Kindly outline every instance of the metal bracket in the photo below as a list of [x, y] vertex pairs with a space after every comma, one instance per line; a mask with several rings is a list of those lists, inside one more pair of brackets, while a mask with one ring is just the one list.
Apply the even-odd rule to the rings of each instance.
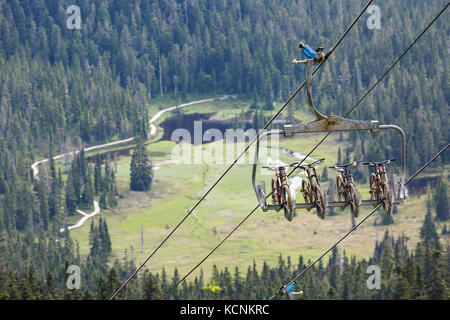
[[280, 130], [274, 130], [262, 133], [256, 140], [256, 147], [254, 160], [252, 172], [252, 184], [260, 206], [265, 213], [269, 209], [273, 209], [278, 210], [267, 205], [266, 197], [265, 184], [262, 180], [261, 184], [256, 184], [256, 173], [258, 161], [259, 149], [259, 145], [261, 138], [274, 134], [283, 134], [284, 132]]
[[337, 116], [329, 116], [324, 119], [317, 120], [312, 122], [301, 124], [290, 124], [284, 126], [284, 132], [285, 136], [291, 136], [298, 133], [328, 132], [339, 131], [357, 131], [364, 130], [377, 131], [380, 127], [378, 121], [366, 121], [352, 120]]
[[319, 112], [315, 106], [312, 100], [312, 69], [314, 64], [314, 60], [306, 60], [306, 74], [307, 72], [306, 79], [306, 84], [307, 92], [308, 104], [311, 111], [319, 119], [326, 119], [327, 117]]

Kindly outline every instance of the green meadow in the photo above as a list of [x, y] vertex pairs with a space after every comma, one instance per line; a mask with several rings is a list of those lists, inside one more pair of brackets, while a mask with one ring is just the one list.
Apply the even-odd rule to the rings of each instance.
[[[107, 220], [113, 248], [112, 260], [134, 257], [137, 265], [143, 261], [194, 205], [229, 165], [224, 163], [180, 164], [171, 162], [171, 151], [181, 147], [173, 142], [151, 139], [147, 145], [155, 168], [152, 189], [148, 192], [129, 192], [129, 167], [131, 156], [120, 156], [117, 161], [116, 178], [120, 195], [118, 208], [102, 211], [101, 217]], [[274, 265], [278, 260], [279, 255], [290, 256], [295, 264], [300, 254], [307, 259], [313, 259], [318, 256], [351, 228], [351, 218], [350, 209], [336, 209], [337, 215], [329, 216], [323, 221], [316, 216], [315, 211], [297, 210], [297, 215], [291, 223], [284, 219], [283, 212], [263, 212], [259, 207], [254, 213], [201, 267], [209, 275], [213, 266], [233, 268], [237, 265], [242, 269], [255, 262], [259, 268], [264, 261]], [[147, 267], [152, 271], [159, 272], [164, 268], [171, 273], [175, 267], [183, 275], [214, 248], [257, 204], [251, 183], [251, 164], [247, 161], [235, 166], [214, 189], [148, 263]], [[394, 216], [394, 224], [387, 226], [374, 225], [375, 221], [379, 222], [382, 214], [380, 210], [356, 231], [340, 244], [339, 248], [359, 258], [372, 256], [376, 239], [382, 239], [386, 229], [395, 235], [405, 234], [409, 238], [408, 244], [411, 248], [418, 240], [419, 231], [426, 211], [426, 196], [410, 198], [398, 208], [398, 212]], [[252, 101], [226, 100], [190, 106], [182, 112], [214, 113], [219, 116], [231, 117], [247, 110]], [[325, 165], [336, 164], [338, 148], [345, 147], [345, 142], [339, 142], [337, 134], [333, 134], [311, 154], [313, 158], [326, 158]], [[305, 154], [322, 138], [324, 134], [310, 135], [280, 139], [280, 146]], [[78, 241], [82, 256], [89, 252], [88, 238], [91, 221], [87, 221], [82, 227], [71, 231], [71, 236]], [[206, 151], [224, 149], [223, 140], [193, 147], [193, 151], [202, 148]], [[167, 100], [150, 106], [150, 116], [175, 102]], [[303, 110], [294, 113], [296, 120], [306, 122], [313, 118]], [[368, 199], [368, 185], [357, 184], [358, 190], [364, 199]], [[373, 207], [363, 207], [356, 222], [360, 221]], [[271, 176], [258, 174], [258, 181], [263, 180], [269, 188]], [[285, 162], [296, 161], [280, 152], [280, 159]], [[158, 120], [157, 124], [175, 112], [167, 112]], [[322, 189], [326, 191], [330, 182], [322, 182]], [[253, 159], [253, 145], [246, 157]], [[334, 179], [334, 174], [328, 170], [329, 179]], [[143, 232], [143, 247], [141, 247], [141, 228]], [[297, 194], [297, 202], [302, 200], [301, 194]], [[317, 171], [322, 174], [323, 164]], [[159, 136], [162, 130], [158, 127]], [[244, 144], [238, 146], [243, 149]]]

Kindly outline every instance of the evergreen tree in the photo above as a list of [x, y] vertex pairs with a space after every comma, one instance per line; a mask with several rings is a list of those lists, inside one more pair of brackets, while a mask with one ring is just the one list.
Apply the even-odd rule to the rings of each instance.
[[442, 175], [438, 183], [435, 196], [436, 214], [436, 218], [441, 221], [445, 221], [449, 219], [450, 217], [450, 207], [449, 203], [447, 183], [443, 177]]
[[434, 252], [432, 259], [431, 266], [431, 272], [427, 281], [426, 282], [426, 292], [428, 299], [433, 300], [442, 300], [447, 299], [447, 290], [446, 283], [443, 277], [444, 271], [440, 257], [440, 251], [439, 249]]
[[66, 184], [65, 198], [66, 196], [66, 207], [69, 215], [74, 215], [76, 211], [78, 200], [75, 193], [73, 181], [73, 177], [70, 173]]
[[420, 236], [423, 242], [425, 243], [429, 242], [430, 243], [436, 247], [440, 247], [439, 240], [439, 236], [436, 229], [431, 213], [430, 209], [428, 208], [423, 224], [420, 231]]
[[99, 155], [97, 154], [95, 158], [94, 173], [94, 186], [95, 194], [97, 195], [102, 191], [101, 186], [102, 188], [102, 182], [101, 163], [101, 159]]
[[153, 178], [152, 167], [144, 142], [142, 138], [136, 138], [136, 146], [134, 150], [131, 162], [130, 169], [130, 189], [133, 191], [146, 191], [150, 190]]
[[147, 300], [160, 300], [162, 297], [161, 291], [159, 286], [159, 282], [157, 278], [151, 274], [149, 274], [144, 290], [144, 299]]
[[88, 174], [85, 180], [85, 182], [81, 198], [80, 205], [83, 209], [84, 208], [88, 209], [93, 208], [94, 194], [94, 189], [92, 183], [92, 179], [90, 174]]

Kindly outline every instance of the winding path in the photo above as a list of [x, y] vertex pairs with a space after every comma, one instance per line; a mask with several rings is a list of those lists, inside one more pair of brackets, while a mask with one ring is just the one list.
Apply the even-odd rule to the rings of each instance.
[[[152, 136], [156, 134], [156, 127], [153, 123], [164, 113], [175, 109], [213, 101], [225, 100], [229, 98], [235, 98], [237, 95], [227, 95], [219, 97], [213, 98], [194, 101], [177, 106], [173, 106], [162, 110], [157, 113], [151, 118], [149, 122], [150, 126], [150, 135]], [[98, 214], [100, 211], [99, 203], [94, 200], [94, 210], [92, 213], [88, 214], [78, 209], [76, 211], [83, 216], [76, 224], [68, 227], [67, 229], [69, 230], [81, 227], [84, 223], [84, 222]], [[89, 147], [84, 149], [85, 152], [108, 147], [120, 144], [131, 142], [135, 137], [124, 139], [113, 142], [98, 145]], [[33, 172], [34, 178], [38, 179], [38, 175], [39, 171], [38, 166], [41, 164], [49, 161], [49, 159], [44, 159], [37, 161], [31, 165]], [[60, 159], [68, 155], [72, 155], [78, 153], [79, 151], [70, 152], [58, 155], [53, 157], [54, 161]], [[65, 227], [59, 230], [61, 233], [65, 231]]]
[[[83, 216], [77, 223], [77, 224], [70, 226], [67, 229], [69, 230], [77, 228], [82, 226], [86, 220], [98, 214], [100, 211], [99, 203], [98, 202], [94, 200], [94, 210], [91, 214], [87, 214], [84, 212], [78, 209], [76, 211]], [[61, 233], [65, 231], [65, 228], [61, 228], [60, 231]]]

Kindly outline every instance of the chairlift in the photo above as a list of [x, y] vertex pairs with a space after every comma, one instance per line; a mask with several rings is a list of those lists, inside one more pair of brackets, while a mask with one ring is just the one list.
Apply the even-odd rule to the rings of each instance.
[[[393, 204], [398, 204], [404, 201], [406, 197], [406, 191], [404, 186], [405, 172], [405, 135], [403, 130], [398, 126], [390, 124], [384, 125], [380, 124], [378, 120], [354, 120], [334, 115], [326, 116], [318, 111], [312, 100], [312, 73], [313, 65], [322, 63], [328, 55], [323, 53], [323, 48], [313, 49], [308, 45], [300, 43], [300, 48], [305, 59], [301, 60], [293, 60], [293, 65], [306, 64], [306, 85], [309, 109], [316, 116], [316, 120], [307, 123], [293, 124], [285, 124], [282, 130], [272, 130], [264, 132], [257, 138], [252, 173], [252, 184], [258, 200], [259, 205], [263, 211], [272, 210], [278, 211], [284, 209], [286, 219], [291, 221], [296, 209], [305, 209], [310, 210], [315, 208], [318, 216], [324, 219], [326, 207], [344, 207], [351, 206], [353, 216], [358, 216], [359, 206], [375, 206], [383, 203], [384, 213], [389, 214]], [[320, 159], [319, 163], [305, 164], [297, 164], [294, 170], [299, 168], [306, 171], [307, 177], [302, 184], [302, 191], [306, 203], [298, 203], [294, 200], [286, 197], [284, 201], [275, 201], [271, 204], [267, 204], [267, 196], [264, 180], [260, 184], [256, 184], [256, 175], [258, 164], [259, 148], [260, 140], [272, 135], [278, 135], [284, 138], [291, 137], [298, 134], [328, 132], [365, 131], [376, 132], [380, 130], [393, 130], [399, 133], [401, 138], [401, 155], [402, 175], [396, 182], [398, 186], [396, 196], [390, 191], [383, 192], [383, 188], [387, 185], [385, 165], [389, 162], [384, 162], [378, 166], [383, 171], [378, 178], [374, 177], [370, 189], [373, 194], [369, 200], [360, 200], [356, 192], [356, 188], [348, 187], [353, 190], [346, 196], [340, 197], [339, 201], [327, 202], [322, 193], [317, 175], [312, 168], [326, 159]], [[279, 197], [278, 187], [276, 183], [272, 183], [272, 197]], [[289, 188], [286, 175], [286, 183], [280, 185], [287, 185], [282, 192], [286, 193]], [[349, 167], [351, 164], [333, 166], [337, 168]], [[277, 194], [273, 195], [274, 189]]]

